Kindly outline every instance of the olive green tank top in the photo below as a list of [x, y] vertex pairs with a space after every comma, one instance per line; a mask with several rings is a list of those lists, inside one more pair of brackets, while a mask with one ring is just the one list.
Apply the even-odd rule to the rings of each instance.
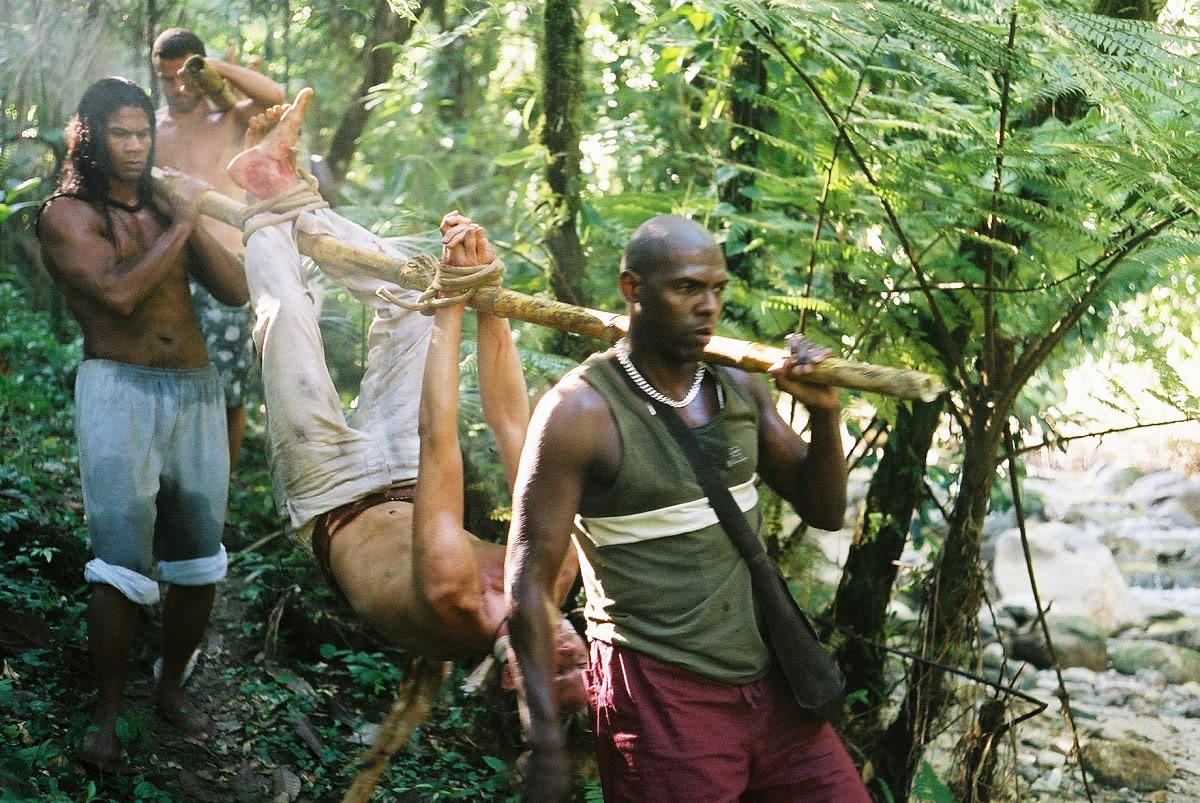
[[[625, 646], [719, 682], [744, 685], [766, 674], [770, 658], [759, 629], [748, 568], [719, 522], [684, 453], [643, 396], [630, 387], [608, 352], [593, 356], [575, 371], [606, 399], [620, 436], [621, 460], [615, 481], [606, 492], [581, 500], [575, 538], [587, 600], [588, 637]], [[721, 368], [709, 366], [718, 383], [722, 407], [709, 423], [693, 430], [704, 452], [720, 467], [722, 477], [755, 530], [762, 528], [756, 484], [759, 418], [755, 400]]]

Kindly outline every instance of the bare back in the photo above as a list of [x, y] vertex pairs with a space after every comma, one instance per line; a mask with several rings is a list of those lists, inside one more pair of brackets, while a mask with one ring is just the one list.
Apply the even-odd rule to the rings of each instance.
[[[175, 117], [168, 108], [159, 109], [156, 115], [155, 165], [161, 167], [170, 167], [207, 182], [213, 190], [239, 201], [244, 199], [245, 192], [232, 181], [226, 169], [230, 161], [241, 151], [246, 127], [233, 109], [225, 112], [210, 110], [205, 100], [194, 112]], [[223, 222], [205, 216], [200, 222], [229, 252], [240, 255], [244, 252], [241, 231]]]
[[423, 655], [447, 658], [488, 650], [505, 613], [503, 581], [504, 546], [482, 541], [462, 529], [456, 559], [461, 570], [478, 572], [481, 596], [473, 628], [450, 628], [428, 603], [421, 575], [413, 569], [413, 505], [406, 502], [385, 502], [368, 509], [340, 529], [330, 545], [330, 564], [336, 578], [353, 578], [353, 582], [340, 584], [352, 607], [367, 624], [394, 643]]
[[147, 207], [133, 213], [116, 206], [109, 206], [115, 242], [109, 240], [102, 215], [87, 202], [68, 196], [53, 199], [44, 211], [39, 225], [44, 261], [83, 330], [85, 356], [154, 367], [173, 368], [199, 368], [209, 363], [202, 335], [194, 315], [187, 280], [187, 247], [173, 256], [146, 294], [128, 309], [117, 308], [105, 294], [105, 289], [118, 282], [146, 255], [167, 229]]

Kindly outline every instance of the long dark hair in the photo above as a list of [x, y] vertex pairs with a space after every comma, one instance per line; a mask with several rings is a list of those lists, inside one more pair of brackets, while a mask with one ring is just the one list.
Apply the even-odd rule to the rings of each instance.
[[108, 77], [95, 82], [83, 94], [77, 111], [68, 123], [65, 132], [67, 154], [56, 190], [42, 205], [42, 210], [57, 196], [73, 197], [88, 202], [99, 212], [105, 221], [108, 238], [115, 241], [109, 206], [113, 203], [109, 197], [113, 169], [107, 146], [107, 132], [110, 115], [125, 107], [141, 108], [146, 114], [150, 125], [151, 147], [143, 173], [138, 182], [138, 206], [146, 206], [159, 214], [153, 202], [151, 170], [154, 160], [155, 126], [155, 111], [151, 99], [136, 83], [121, 77]]

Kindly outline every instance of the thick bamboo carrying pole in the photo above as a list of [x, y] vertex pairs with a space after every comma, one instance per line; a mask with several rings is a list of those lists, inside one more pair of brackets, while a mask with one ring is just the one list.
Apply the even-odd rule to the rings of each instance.
[[[553, 300], [534, 297], [497, 287], [483, 287], [466, 304], [495, 314], [593, 338], [612, 343], [625, 334], [628, 326], [628, 316], [575, 306]], [[809, 377], [812, 381], [907, 399], [933, 400], [945, 390], [943, 384], [934, 376], [918, 371], [893, 368], [830, 357], [817, 364]], [[312, 236], [300, 233], [298, 250], [319, 264], [368, 265], [379, 269], [403, 287], [420, 291], [427, 289], [432, 278], [417, 260], [404, 261], [378, 252], [353, 247], [327, 236]], [[763, 372], [788, 354], [787, 349], [714, 335], [706, 348], [706, 358], [711, 362], [738, 367], [748, 371]], [[200, 213], [240, 228], [243, 205], [214, 191], [207, 191], [199, 198]], [[165, 192], [169, 179], [155, 169], [155, 181]]]

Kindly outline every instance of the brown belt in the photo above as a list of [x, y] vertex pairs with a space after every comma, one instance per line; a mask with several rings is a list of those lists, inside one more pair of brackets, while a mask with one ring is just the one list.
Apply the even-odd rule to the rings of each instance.
[[317, 517], [312, 536], [312, 547], [316, 561], [322, 573], [339, 600], [349, 606], [349, 601], [337, 582], [332, 572], [330, 559], [332, 539], [336, 533], [367, 509], [386, 502], [414, 502], [415, 484], [393, 485], [383, 490], [374, 492], [365, 497], [335, 508]]

